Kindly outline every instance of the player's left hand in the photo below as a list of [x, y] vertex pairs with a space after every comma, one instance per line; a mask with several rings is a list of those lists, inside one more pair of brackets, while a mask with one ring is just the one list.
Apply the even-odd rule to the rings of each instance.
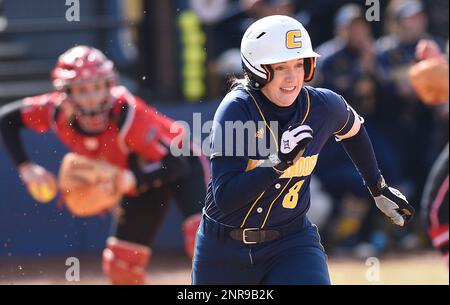
[[392, 220], [395, 225], [403, 226], [411, 221], [415, 212], [415, 210], [408, 202], [405, 196], [401, 192], [394, 188], [387, 186], [385, 182], [382, 176], [376, 186], [368, 187], [375, 201], [377, 207], [386, 215]]

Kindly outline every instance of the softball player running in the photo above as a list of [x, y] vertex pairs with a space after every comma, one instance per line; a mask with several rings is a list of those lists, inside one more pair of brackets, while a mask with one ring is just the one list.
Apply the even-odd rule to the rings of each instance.
[[[241, 45], [241, 54], [246, 78], [237, 83], [221, 103], [215, 115], [211, 136], [211, 179], [208, 188], [203, 216], [197, 236], [192, 275], [193, 284], [330, 284], [326, 256], [316, 227], [305, 217], [310, 205], [310, 179], [321, 150], [331, 135], [340, 141], [356, 166], [375, 200], [376, 206], [397, 225], [404, 226], [413, 216], [414, 210], [399, 191], [387, 186], [378, 167], [371, 142], [362, 123], [362, 118], [348, 105], [343, 97], [329, 90], [304, 86], [304, 82], [312, 80], [318, 54], [313, 51], [308, 33], [299, 21], [289, 17], [276, 15], [263, 18], [252, 24], [245, 33]], [[227, 125], [239, 122], [258, 124], [257, 133], [243, 132], [243, 141], [237, 138], [229, 141], [237, 132], [227, 133]], [[272, 152], [264, 153], [260, 142], [274, 143]]]

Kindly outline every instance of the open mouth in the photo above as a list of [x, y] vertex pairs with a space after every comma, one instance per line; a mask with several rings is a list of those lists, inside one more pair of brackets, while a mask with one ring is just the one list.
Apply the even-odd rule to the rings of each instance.
[[287, 94], [295, 92], [296, 88], [296, 86], [293, 86], [289, 87], [281, 87], [280, 90], [284, 93], [289, 93]]

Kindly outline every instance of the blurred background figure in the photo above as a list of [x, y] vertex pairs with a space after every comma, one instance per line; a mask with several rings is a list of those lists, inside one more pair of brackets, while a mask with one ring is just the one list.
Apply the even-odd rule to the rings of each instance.
[[[399, 189], [403, 190], [415, 207], [419, 208], [420, 199], [427, 174], [436, 156], [446, 142], [442, 126], [446, 124], [444, 117], [439, 109], [430, 109], [422, 103], [413, 89], [407, 74], [409, 68], [415, 61], [416, 46], [420, 39], [427, 38], [435, 41], [442, 47], [442, 41], [428, 33], [428, 20], [423, 2], [413, 0], [394, 0], [389, 3], [385, 15], [388, 20], [385, 24], [386, 34], [377, 41], [377, 65], [379, 69], [381, 99], [379, 105], [381, 115], [379, 119], [382, 132], [389, 136], [392, 149], [398, 157], [402, 179]], [[420, 222], [416, 222], [416, 228], [412, 228], [413, 232], [399, 231], [395, 233], [401, 246], [406, 248], [411, 247], [417, 242], [418, 232], [423, 233]]]
[[[440, 251], [448, 267], [449, 259], [449, 198], [448, 194], [449, 186], [449, 177], [448, 173], [449, 163], [449, 148], [448, 143], [434, 164], [428, 177], [427, 181], [422, 197], [422, 214], [431, 241], [434, 247]], [[447, 55], [443, 54], [435, 42], [431, 40], [424, 39], [417, 44], [416, 51], [416, 58], [418, 62], [410, 67], [409, 75], [414, 88], [425, 104], [433, 107], [446, 105], [448, 117], [449, 84], [449, 75], [448, 50]]]
[[241, 0], [244, 9], [249, 11], [249, 15], [256, 20], [270, 15], [294, 15], [295, 11], [294, 1], [290, 0]]
[[[442, 41], [434, 38], [427, 32], [427, 24], [428, 20], [421, 2], [414, 0], [390, 1], [386, 14], [389, 18], [386, 27], [386, 35], [378, 40], [378, 46], [377, 55], [382, 96], [379, 104], [381, 116], [380, 121], [383, 132], [390, 137], [393, 148], [400, 157], [398, 161], [402, 169], [402, 175], [405, 179], [401, 187], [416, 205], [420, 200], [420, 192], [422, 191], [427, 173], [435, 157], [445, 143], [444, 137], [438, 125], [440, 120], [439, 115], [422, 104], [415, 93], [408, 79], [407, 72], [409, 67], [415, 60], [415, 48], [420, 39], [427, 38], [435, 40], [442, 46]], [[422, 149], [410, 149], [413, 147], [419, 147]]]
[[429, 25], [428, 28], [430, 34], [444, 40], [447, 40], [449, 36], [449, 20], [448, 16], [449, 8], [449, 1], [445, 0], [426, 0], [422, 3], [424, 3]]

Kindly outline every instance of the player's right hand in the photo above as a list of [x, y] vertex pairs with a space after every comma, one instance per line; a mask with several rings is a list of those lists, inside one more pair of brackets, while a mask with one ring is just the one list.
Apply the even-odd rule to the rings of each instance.
[[19, 175], [21, 179], [26, 186], [28, 191], [35, 200], [42, 203], [47, 203], [51, 201], [56, 197], [58, 189], [56, 179], [54, 175], [50, 172], [41, 166], [31, 162], [27, 162], [22, 164], [18, 167]]
[[275, 165], [275, 169], [283, 171], [294, 164], [298, 157], [300, 157], [303, 153], [308, 144], [310, 143], [313, 137], [313, 131], [308, 125], [294, 124], [282, 133], [278, 155], [279, 163]]

